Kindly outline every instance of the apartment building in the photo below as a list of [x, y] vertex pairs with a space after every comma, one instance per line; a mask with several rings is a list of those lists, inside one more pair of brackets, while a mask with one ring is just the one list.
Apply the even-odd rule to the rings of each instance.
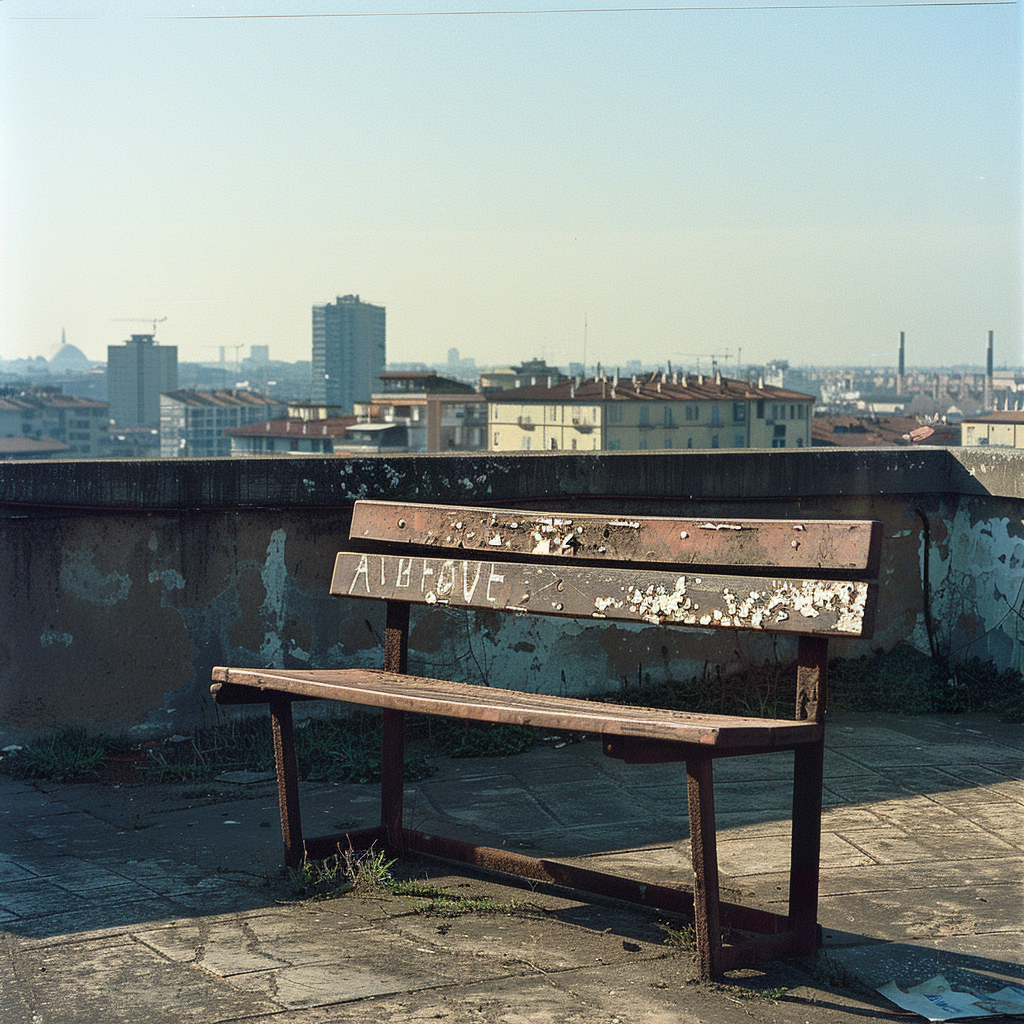
[[258, 393], [234, 390], [211, 392], [180, 390], [160, 395], [160, 454], [162, 458], [187, 457], [205, 458], [230, 455], [232, 446], [227, 430], [285, 416], [286, 405]]
[[64, 447], [57, 449], [61, 456], [92, 458], [104, 456], [108, 451], [108, 436], [109, 408], [107, 403], [62, 393], [59, 389], [41, 388], [26, 388], [0, 396], [0, 437], [36, 440], [49, 439], [57, 442]]
[[488, 449], [495, 451], [543, 450], [616, 451], [810, 447], [814, 396], [782, 388], [721, 377], [660, 372], [628, 378], [604, 377], [536, 385], [488, 395]]

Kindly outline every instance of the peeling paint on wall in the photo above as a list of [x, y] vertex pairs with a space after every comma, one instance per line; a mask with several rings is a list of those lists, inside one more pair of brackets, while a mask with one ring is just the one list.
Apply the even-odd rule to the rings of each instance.
[[62, 644], [66, 647], [70, 647], [73, 642], [73, 636], [69, 633], [50, 629], [43, 632], [40, 637], [40, 643], [42, 647], [50, 646], [57, 643]]
[[128, 599], [132, 581], [128, 576], [115, 572], [104, 575], [97, 569], [93, 561], [93, 552], [65, 550], [62, 554], [60, 573], [60, 583], [62, 588], [75, 596], [92, 603], [109, 606]]
[[260, 571], [266, 594], [259, 614], [263, 620], [271, 619], [272, 627], [265, 630], [260, 652], [265, 664], [282, 669], [285, 649], [282, 635], [286, 614], [286, 590], [288, 575], [285, 560], [286, 530], [278, 528], [272, 532], [266, 555], [266, 559]]
[[[958, 660], [976, 656], [986, 660], [991, 658], [999, 667], [1022, 668], [1022, 625], [1020, 616], [1024, 594], [1024, 539], [1021, 522], [1003, 518], [973, 520], [972, 511], [966, 502], [960, 505], [952, 519], [943, 520], [947, 533], [941, 543], [932, 543], [929, 560], [929, 577], [932, 593], [932, 619], [945, 634], [938, 637], [940, 648]], [[929, 649], [923, 610], [919, 615], [912, 642], [923, 650]], [[923, 570], [923, 536], [918, 551]]]
[[169, 569], [159, 571], [151, 571], [148, 576], [148, 582], [153, 583], [160, 582], [167, 591], [178, 590], [184, 589], [185, 581], [181, 574], [175, 570]]

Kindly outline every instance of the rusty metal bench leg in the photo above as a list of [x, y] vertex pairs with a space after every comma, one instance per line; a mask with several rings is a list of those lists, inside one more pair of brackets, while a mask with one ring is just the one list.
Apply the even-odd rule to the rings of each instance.
[[402, 711], [384, 710], [383, 715], [382, 758], [381, 769], [381, 823], [386, 831], [388, 847], [396, 852], [405, 853], [403, 822], [404, 742], [404, 715]]
[[805, 955], [814, 955], [817, 947], [817, 922], [824, 743], [817, 743], [799, 747], [795, 752], [789, 909], [791, 927], [794, 933], [794, 952]]
[[[824, 740], [817, 743], [798, 747], [795, 752], [789, 905], [790, 924], [794, 934], [793, 947], [796, 954], [813, 955], [817, 948], [817, 903], [818, 899], [824, 746]], [[798, 644], [797, 697], [796, 718], [811, 719], [824, 725], [827, 701], [828, 638], [816, 637], [801, 637]]]
[[686, 760], [689, 821], [694, 879], [694, 903], [697, 952], [701, 976], [706, 979], [720, 976], [723, 969], [719, 898], [719, 885], [712, 771], [712, 760], [708, 758]]
[[271, 696], [269, 701], [281, 820], [285, 863], [287, 867], [296, 867], [301, 863], [303, 855], [303, 845], [298, 790], [298, 777], [294, 746], [292, 702], [289, 697], [276, 694]]
[[[389, 848], [400, 853], [405, 852], [403, 825], [404, 742], [404, 712], [387, 709], [383, 713], [381, 799], [382, 825], [386, 831]], [[407, 673], [410, 603], [389, 600], [386, 605], [384, 670], [399, 673]]]

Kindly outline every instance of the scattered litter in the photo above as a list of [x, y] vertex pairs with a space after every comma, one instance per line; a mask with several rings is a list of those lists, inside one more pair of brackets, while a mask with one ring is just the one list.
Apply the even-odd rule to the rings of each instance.
[[954, 990], [944, 975], [937, 975], [927, 981], [904, 992], [892, 982], [878, 988], [878, 992], [897, 1005], [932, 1021], [964, 1019], [1024, 1013], [1024, 989], [1016, 986], [1007, 986], [995, 992], [986, 993], [979, 990], [969, 991]]
[[244, 785], [268, 781], [276, 779], [276, 772], [272, 771], [259, 772], [248, 770], [233, 770], [221, 774], [215, 777], [215, 781]]

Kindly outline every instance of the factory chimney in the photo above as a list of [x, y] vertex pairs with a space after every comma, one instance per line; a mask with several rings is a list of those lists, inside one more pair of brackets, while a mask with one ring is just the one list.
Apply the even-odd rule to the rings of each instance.
[[989, 330], [988, 335], [985, 387], [984, 406], [986, 412], [992, 412], [993, 406], [993, 331]]
[[897, 395], [902, 395], [904, 387], [905, 361], [905, 332], [901, 330], [900, 335], [898, 365], [898, 372], [896, 384]]

